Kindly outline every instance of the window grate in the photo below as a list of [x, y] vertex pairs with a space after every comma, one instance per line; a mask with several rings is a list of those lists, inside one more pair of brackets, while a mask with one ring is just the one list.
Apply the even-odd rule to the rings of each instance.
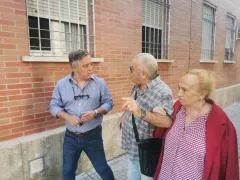
[[201, 55], [201, 59], [204, 60], [212, 60], [214, 57], [214, 49], [215, 31], [215, 15], [216, 9], [208, 4], [206, 3], [203, 4], [202, 15], [202, 42]]
[[235, 41], [236, 31], [235, 18], [229, 15], [227, 15], [226, 26], [226, 31], [225, 48], [225, 60], [229, 61], [233, 61], [234, 55], [234, 49]]
[[[87, 1], [90, 0], [27, 0], [27, 10], [29, 30], [29, 43], [30, 55], [37, 56], [62, 56], [67, 55], [70, 51], [78, 49], [84, 49], [90, 51], [90, 55], [94, 55], [95, 48], [89, 46], [95, 46], [95, 34], [93, 34], [93, 27], [94, 19], [90, 19], [91, 24], [89, 21], [89, 17], [88, 13], [94, 11], [90, 9], [95, 7]], [[89, 16], [93, 18], [93, 15]]]
[[169, 37], [168, 39], [169, 21], [169, 1], [167, 0], [142, 0], [142, 32], [142, 52], [144, 52], [151, 53], [155, 58], [160, 59], [167, 59], [168, 57], [168, 43]]

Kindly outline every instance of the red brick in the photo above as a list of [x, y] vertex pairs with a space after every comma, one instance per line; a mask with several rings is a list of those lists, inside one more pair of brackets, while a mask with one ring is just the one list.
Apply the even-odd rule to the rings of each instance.
[[20, 116], [12, 118], [11, 119], [12, 122], [24, 121], [34, 119], [34, 115], [28, 115], [24, 116]]
[[17, 122], [19, 123], [13, 123], [8, 125], [4, 125], [0, 126], [0, 131], [3, 130], [10, 129], [15, 127], [19, 127], [23, 125], [23, 123], [21, 122]]
[[35, 88], [31, 89], [23, 89], [21, 90], [22, 94], [33, 93], [37, 93], [44, 92], [44, 88]]
[[[3, 49], [16, 49], [16, 45], [12, 44], [0, 44], [0, 48]], [[1, 23], [1, 22], [0, 21], [0, 23]]]
[[5, 125], [10, 123], [10, 119], [8, 118], [2, 119], [1, 117], [0, 121], [0, 125]]
[[39, 113], [35, 114], [35, 117], [38, 118], [49, 116], [51, 114], [48, 112], [41, 112], [43, 113]]
[[11, 2], [8, 1], [10, 0], [1, 0], [0, 2], [0, 6], [7, 7], [13, 8], [11, 7], [13, 7], [13, 3]]
[[14, 37], [15, 35], [15, 33], [9, 32], [0, 32], [0, 37]]
[[41, 83], [33, 83], [33, 87], [45, 87], [52, 86], [55, 84], [52, 82], [43, 82]]
[[45, 118], [43, 117], [41, 118], [35, 119], [24, 121], [24, 125], [36, 124], [37, 123], [44, 122], [45, 120]]
[[18, 71], [18, 68], [0, 68], [0, 72], [3, 73], [16, 72]]
[[13, 26], [15, 24], [14, 21], [10, 20], [0, 19], [0, 24], [4, 25]]
[[11, 129], [12, 133], [16, 133], [23, 132], [23, 134], [26, 130], [27, 131], [37, 128], [36, 127], [32, 125], [27, 125], [29, 126], [24, 126]]
[[20, 83], [20, 79], [0, 79], [0, 84], [16, 84]]
[[12, 101], [10, 100], [15, 100], [28, 99], [32, 98], [32, 94], [24, 94], [26, 95], [21, 95], [9, 96], [9, 100]]
[[[20, 67], [25, 66], [23, 67], [27, 66], [31, 66], [31, 64], [29, 63], [24, 63], [21, 61], [16, 61], [14, 62], [7, 62], [5, 63], [6, 67]], [[5, 56], [8, 57], [15, 58], [13, 56]]]
[[0, 90], [4, 90], [8, 87], [6, 85], [0, 85]]
[[25, 79], [21, 79], [21, 82], [25, 83], [30, 82], [42, 82], [45, 80], [42, 78], [23, 78]]
[[5, 75], [7, 76], [5, 77], [10, 78], [20, 78], [25, 77], [29, 77], [32, 75], [29, 73], [9, 73]]
[[3, 113], [8, 113], [8, 108], [0, 108], [0, 114]]
[[0, 97], [0, 102], [7, 101], [8, 101], [8, 97]]
[[15, 10], [15, 13], [18, 15], [26, 15], [26, 11], [24, 10]]
[[13, 8], [9, 8], [1, 6], [0, 7], [0, 12], [3, 13], [10, 14], [8, 13], [13, 13], [14, 11], [14, 9]]
[[7, 85], [8, 89], [18, 89], [31, 88], [32, 86], [32, 84], [14, 84], [12, 85]]
[[13, 95], [20, 94], [20, 90], [6, 90], [4, 91], [0, 91], [0, 96]]
[[23, 105], [25, 106], [20, 106], [10, 107], [9, 111], [11, 112], [18, 111], [26, 109], [33, 109], [33, 105]]
[[11, 134], [11, 131], [9, 130], [2, 130], [4, 131], [0, 131], [0, 137], [3, 136], [7, 136]]

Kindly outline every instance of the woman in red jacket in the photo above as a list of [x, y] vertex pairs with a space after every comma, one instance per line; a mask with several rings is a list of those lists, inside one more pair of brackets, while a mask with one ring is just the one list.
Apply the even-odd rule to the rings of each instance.
[[[235, 128], [222, 109], [209, 99], [209, 97], [214, 87], [213, 77], [206, 71], [202, 69], [193, 69], [181, 78], [179, 84], [178, 101], [174, 104], [173, 122], [171, 127], [167, 132], [165, 136], [165, 145], [158, 164], [155, 175], [154, 180], [239, 180], [238, 154], [237, 143], [237, 138]], [[155, 109], [156, 112], [160, 110]]]

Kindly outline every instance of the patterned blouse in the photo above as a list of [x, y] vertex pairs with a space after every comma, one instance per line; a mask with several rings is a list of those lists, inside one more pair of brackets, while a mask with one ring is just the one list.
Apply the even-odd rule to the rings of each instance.
[[206, 121], [209, 113], [199, 117], [197, 117], [189, 124], [185, 126], [185, 120], [186, 114], [185, 109], [183, 106], [176, 115], [176, 119], [171, 129], [168, 133], [165, 140], [165, 144], [164, 151], [163, 160], [160, 173], [158, 179], [159, 180], [201, 180], [203, 176], [204, 164], [204, 159], [206, 151], [206, 139], [205, 135], [206, 129]]

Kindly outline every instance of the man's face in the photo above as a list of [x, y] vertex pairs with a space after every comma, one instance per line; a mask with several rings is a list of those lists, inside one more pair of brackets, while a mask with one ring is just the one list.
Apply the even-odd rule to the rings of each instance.
[[130, 77], [133, 83], [134, 82], [136, 84], [141, 85], [146, 77], [145, 78], [145, 74], [139, 62], [140, 61], [138, 61], [135, 59], [133, 59], [129, 67], [130, 73]]
[[87, 57], [83, 57], [78, 64], [75, 64], [77, 65], [73, 67], [73, 72], [79, 76], [82, 80], [87, 80], [91, 78], [89, 77], [91, 77], [93, 73], [93, 69], [92, 65], [91, 58], [90, 56], [85, 56]]

